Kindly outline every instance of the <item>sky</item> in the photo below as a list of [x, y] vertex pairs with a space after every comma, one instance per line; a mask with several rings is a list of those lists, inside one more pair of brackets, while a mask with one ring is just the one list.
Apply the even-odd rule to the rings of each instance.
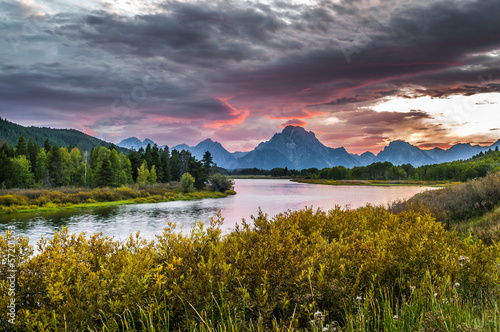
[[411, 1], [407, 0], [295, 0], [261, 1], [225, 0], [217, 1], [109, 0], [0, 0], [0, 116], [18, 124], [62, 128], [74, 128], [114, 143], [132, 136], [172, 146], [182, 143], [193, 145], [206, 138], [218, 141], [230, 151], [248, 151], [288, 125], [297, 125], [314, 132], [320, 141], [331, 147], [344, 147], [351, 153], [377, 152], [391, 141], [400, 139], [425, 149], [465, 142], [484, 145], [491, 144], [500, 137], [500, 0]]

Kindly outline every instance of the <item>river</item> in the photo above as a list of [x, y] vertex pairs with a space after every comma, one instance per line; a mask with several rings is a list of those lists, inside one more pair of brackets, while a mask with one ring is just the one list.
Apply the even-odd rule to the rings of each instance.
[[132, 233], [139, 231], [143, 238], [154, 239], [156, 234], [160, 234], [169, 221], [183, 226], [183, 231], [187, 233], [197, 219], [206, 223], [220, 210], [224, 218], [223, 231], [228, 232], [244, 218], [249, 221], [251, 215], [257, 215], [259, 207], [270, 216], [288, 210], [294, 210], [306, 207], [320, 208], [327, 211], [336, 205], [356, 207], [364, 206], [368, 203], [375, 205], [385, 204], [396, 199], [406, 199], [417, 193], [431, 189], [427, 187], [407, 186], [378, 187], [374, 186], [333, 186], [298, 183], [283, 179], [237, 179], [234, 184], [237, 195], [216, 199], [206, 199], [194, 201], [178, 201], [149, 204], [136, 204], [103, 208], [62, 210], [48, 213], [25, 213], [0, 216], [0, 231], [3, 235], [8, 225], [15, 225], [17, 235], [28, 236], [33, 244], [43, 235], [46, 239], [52, 237], [54, 231], [67, 226], [70, 233], [89, 232], [101, 232], [105, 235], [115, 237], [115, 239], [124, 240]]

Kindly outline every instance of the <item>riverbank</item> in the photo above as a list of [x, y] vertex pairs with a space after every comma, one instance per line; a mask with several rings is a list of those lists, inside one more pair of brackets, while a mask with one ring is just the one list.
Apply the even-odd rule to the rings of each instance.
[[317, 184], [328, 185], [338, 185], [361, 186], [414, 186], [437, 187], [444, 187], [454, 183], [446, 181], [422, 181], [400, 180], [337, 180], [315, 179], [291, 179], [291, 181], [301, 183]]
[[227, 177], [231, 179], [291, 179], [291, 177], [287, 176], [279, 176], [259, 175], [228, 175]]
[[231, 190], [225, 192], [207, 191], [195, 191], [184, 193], [178, 188], [178, 184], [175, 183], [171, 184], [157, 184], [142, 188], [135, 186], [124, 186], [117, 188], [69, 188], [39, 189], [17, 189], [0, 191], [0, 214], [16, 213], [45, 212], [63, 209], [72, 209], [115, 206], [129, 204], [152, 203], [185, 200], [192, 200], [208, 198], [222, 198], [236, 193]]

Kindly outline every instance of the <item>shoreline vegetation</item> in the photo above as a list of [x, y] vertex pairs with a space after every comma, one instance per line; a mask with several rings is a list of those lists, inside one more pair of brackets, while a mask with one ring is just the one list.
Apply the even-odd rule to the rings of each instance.
[[439, 181], [425, 181], [403, 180], [338, 180], [316, 179], [312, 179], [299, 178], [290, 180], [294, 182], [313, 184], [332, 185], [365, 186], [415, 186], [438, 187], [444, 187], [452, 184], [456, 184], [461, 182]]
[[193, 187], [185, 192], [179, 183], [172, 183], [168, 184], [159, 184], [149, 185], [142, 187], [131, 185], [114, 188], [105, 187], [101, 188], [68, 188], [68, 187], [45, 189], [20, 189], [0, 190], [0, 214], [15, 213], [46, 212], [62, 209], [71, 209], [101, 207], [115, 206], [127, 204], [155, 203], [182, 200], [189, 200], [209, 198], [221, 198], [236, 194], [232, 189], [223, 192], [206, 190], [195, 190]]

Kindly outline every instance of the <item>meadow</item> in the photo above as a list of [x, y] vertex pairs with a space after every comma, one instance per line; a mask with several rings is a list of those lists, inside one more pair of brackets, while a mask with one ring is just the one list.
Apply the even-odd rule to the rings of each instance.
[[126, 185], [116, 188], [111, 187], [95, 188], [89, 188], [85, 187], [81, 188], [64, 187], [49, 189], [40, 189], [36, 188], [28, 189], [16, 189], [0, 190], [0, 213], [38, 212], [50, 211], [60, 209], [68, 209], [142, 203], [152, 203], [179, 200], [187, 200], [207, 198], [217, 198], [226, 197], [231, 194], [235, 194], [234, 190], [228, 190], [224, 192], [209, 190], [197, 190], [193, 189], [186, 192], [182, 190], [179, 183], [175, 182], [164, 184], [150, 184], [142, 186], [134, 185]]

